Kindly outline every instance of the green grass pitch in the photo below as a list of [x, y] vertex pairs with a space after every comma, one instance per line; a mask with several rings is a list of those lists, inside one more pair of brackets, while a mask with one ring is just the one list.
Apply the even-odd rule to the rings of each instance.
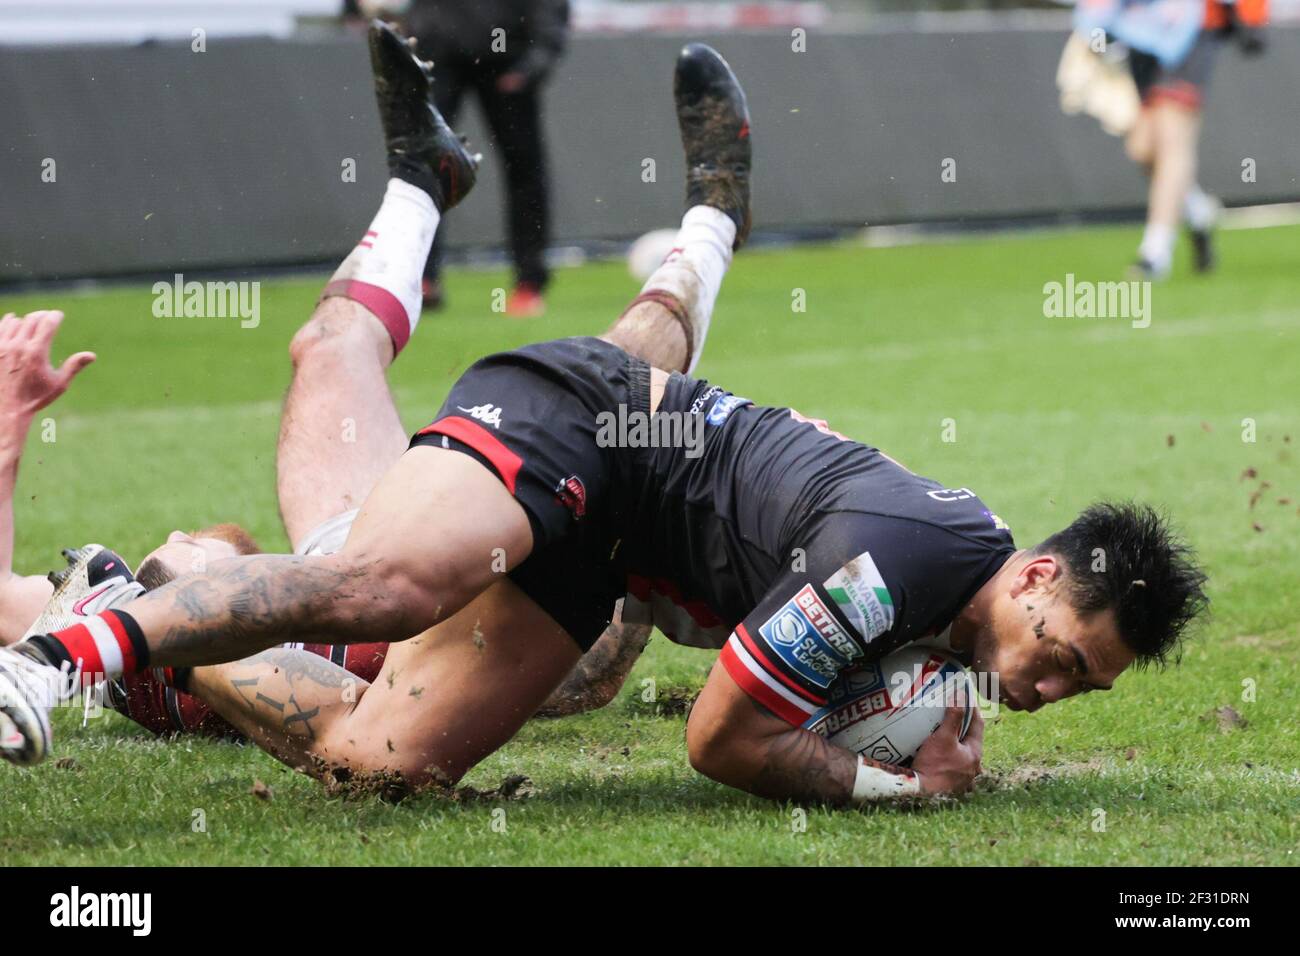
[[[116, 714], [82, 724], [74, 713], [57, 714], [57, 758], [29, 772], [0, 766], [0, 861], [6, 864], [817, 864], [1293, 864], [1300, 860], [1300, 348], [1300, 228], [1226, 232], [1221, 272], [1207, 279], [1186, 274], [1153, 289], [1151, 327], [1138, 330], [1126, 319], [1044, 318], [1044, 282], [1113, 279], [1135, 241], [1135, 230], [1108, 228], [884, 249], [838, 245], [743, 253], [723, 288], [701, 374], [760, 402], [792, 405], [952, 486], [970, 485], [1012, 526], [1021, 547], [1037, 542], [1097, 496], [1134, 497], [1167, 506], [1201, 552], [1210, 573], [1215, 612], [1176, 670], [1125, 674], [1114, 692], [1067, 701], [1032, 715], [1003, 714], [987, 728], [985, 782], [971, 798], [916, 809], [844, 811], [777, 805], [725, 789], [692, 773], [685, 756], [682, 715], [642, 699], [649, 680], [662, 698], [699, 687], [715, 655], [655, 640], [619, 698], [601, 713], [533, 724], [466, 780], [486, 790], [513, 773], [532, 778], [528, 799], [455, 802], [427, 794], [399, 804], [334, 797], [252, 748], [192, 739], [156, 741]], [[322, 280], [315, 278], [263, 283], [260, 327], [242, 330], [235, 319], [154, 319], [149, 285], [5, 298], [0, 309], [64, 308], [61, 354], [90, 347], [100, 359], [50, 412], [55, 441], [43, 442], [39, 420], [22, 465], [17, 502], [18, 570], [38, 573], [58, 563], [58, 548], [101, 540], [137, 560], [171, 529], [238, 519], [269, 548], [285, 547], [274, 498], [274, 444], [291, 334], [309, 313]], [[393, 373], [396, 397], [411, 429], [427, 422], [454, 377], [479, 355], [543, 338], [602, 332], [635, 290], [620, 262], [561, 271], [542, 321], [510, 322], [489, 309], [504, 273], [462, 271], [449, 276], [450, 310], [427, 318]], [[251, 794], [255, 779], [272, 788], [269, 801]], [[1246, 724], [1214, 717], [1231, 706]], [[791, 310], [802, 289], [807, 311]]]

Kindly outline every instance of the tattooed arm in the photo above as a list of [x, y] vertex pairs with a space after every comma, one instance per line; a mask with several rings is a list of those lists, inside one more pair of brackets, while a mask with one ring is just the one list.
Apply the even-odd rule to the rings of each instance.
[[[263, 554], [216, 560], [203, 573], [187, 575], [147, 593], [121, 608], [137, 621], [147, 640], [153, 666], [195, 667], [238, 660], [309, 634], [323, 643], [341, 644], [375, 640], [378, 635], [393, 643], [411, 637], [450, 613], [432, 599], [434, 590], [405, 575], [394, 573], [386, 560], [352, 557], [342, 553], [323, 557]], [[451, 587], [437, 593], [455, 594]]]
[[578, 662], [564, 682], [538, 711], [536, 716], [549, 718], [568, 716], [601, 708], [614, 699], [650, 640], [651, 628], [645, 625], [622, 623], [621, 615], [617, 615], [608, 628]]
[[[856, 754], [832, 744], [813, 732], [791, 725], [756, 702], [737, 685], [720, 662], [715, 665], [687, 723], [687, 745], [693, 768], [719, 782], [762, 796], [780, 800], [806, 800], [842, 805], [851, 803], [860, 760]], [[958, 741], [962, 709], [953, 706], [943, 724], [917, 754], [914, 763], [924, 793], [958, 792], [967, 789], [978, 773], [983, 727], [974, 721], [965, 741]], [[908, 773], [900, 768], [860, 758], [868, 767], [890, 774]]]
[[758, 795], [776, 799], [804, 799], [833, 804], [848, 804], [857, 770], [857, 757], [847, 750], [832, 745], [816, 734], [793, 726], [768, 711], [746, 694], [718, 661], [714, 666], [703, 690], [692, 709], [687, 728], [687, 746], [693, 768], [717, 781]]
[[355, 707], [370, 684], [330, 661], [302, 649], [274, 648], [253, 657], [231, 663], [197, 668], [192, 672], [187, 689], [210, 705], [213, 710], [268, 753], [290, 766], [318, 777], [329, 757], [330, 736]]

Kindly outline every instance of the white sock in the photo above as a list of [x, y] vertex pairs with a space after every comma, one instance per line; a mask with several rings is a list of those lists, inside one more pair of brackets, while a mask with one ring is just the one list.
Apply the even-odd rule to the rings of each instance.
[[1198, 231], [1207, 231], [1211, 229], [1217, 216], [1217, 202], [1200, 188], [1199, 184], [1193, 183], [1184, 199], [1184, 215], [1188, 225], [1192, 229]]
[[391, 335], [396, 353], [406, 344], [418, 324], [422, 303], [421, 279], [440, 216], [429, 195], [417, 187], [398, 179], [390, 179], [379, 210], [362, 240], [340, 265], [325, 288], [323, 297], [337, 295], [357, 301], [378, 317]]
[[1140, 257], [1150, 263], [1157, 273], [1167, 272], [1171, 266], [1175, 235], [1173, 230], [1167, 226], [1156, 224], [1147, 224], [1139, 250]]
[[690, 208], [685, 214], [672, 251], [644, 284], [642, 293], [655, 291], [668, 293], [682, 303], [690, 322], [691, 350], [687, 374], [693, 372], [702, 353], [714, 305], [723, 279], [732, 259], [732, 247], [735, 240], [736, 226], [726, 214], [715, 208], [701, 205]]

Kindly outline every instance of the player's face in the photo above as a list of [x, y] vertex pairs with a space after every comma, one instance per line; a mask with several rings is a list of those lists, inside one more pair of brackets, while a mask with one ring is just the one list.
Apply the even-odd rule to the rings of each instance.
[[1069, 605], [1062, 582], [1063, 569], [1049, 556], [1031, 560], [995, 604], [992, 623], [976, 640], [974, 652], [976, 671], [997, 673], [1002, 703], [1011, 709], [1031, 711], [1076, 694], [1109, 689], [1122, 671], [1132, 663], [1136, 655], [1122, 642], [1111, 610], [1081, 615]]
[[234, 545], [227, 541], [211, 537], [195, 537], [180, 531], [174, 531], [168, 537], [166, 542], [143, 559], [156, 558], [177, 577], [193, 573], [202, 573], [212, 561], [238, 556], [238, 552]]

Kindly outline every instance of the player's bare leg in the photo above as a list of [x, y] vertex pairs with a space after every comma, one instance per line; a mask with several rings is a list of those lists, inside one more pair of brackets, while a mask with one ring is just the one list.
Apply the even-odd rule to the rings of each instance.
[[1167, 101], [1158, 101], [1151, 109], [1155, 142], [1155, 153], [1150, 186], [1147, 222], [1148, 237], [1144, 239], [1143, 258], [1155, 257], [1159, 267], [1167, 269], [1187, 193], [1195, 180], [1196, 146], [1200, 124], [1199, 111]]
[[1138, 269], [1147, 277], [1160, 278], [1168, 274], [1172, 263], [1173, 249], [1179, 226], [1185, 215], [1192, 230], [1196, 255], [1195, 264], [1198, 271], [1205, 271], [1213, 265], [1208, 237], [1218, 210], [1216, 204], [1196, 184], [1197, 150], [1201, 120], [1200, 109], [1160, 97], [1143, 109], [1138, 122], [1125, 140], [1127, 153], [1150, 177], [1146, 225], [1139, 253]]
[[679, 54], [674, 77], [674, 94], [687, 167], [687, 210], [672, 251], [604, 338], [662, 370], [693, 371], [703, 349], [714, 304], [733, 252], [747, 240], [751, 222], [749, 185], [752, 160], [749, 115], [743, 89], [723, 58], [704, 44], [690, 44]]
[[[148, 668], [191, 667], [237, 660], [307, 634], [329, 644], [405, 640], [452, 616], [528, 557], [534, 540], [527, 513], [493, 471], [467, 455], [426, 445], [411, 449], [389, 470], [361, 509], [343, 552], [321, 557], [258, 555], [214, 561], [205, 574], [183, 577], [120, 608], [104, 612], [69, 628], [35, 636], [11, 648], [0, 648], [0, 709], [9, 732], [2, 755], [12, 763], [33, 764], [45, 758], [52, 744], [49, 710], [80, 688]], [[533, 703], [539, 705], [577, 658], [574, 644], [559, 672]], [[521, 630], [514, 639], [529, 640], [536, 636]]]
[[290, 349], [295, 374], [283, 410], [277, 457], [277, 491], [286, 531], [295, 545], [322, 522], [357, 507], [406, 446], [406, 438], [386, 381], [386, 370], [416, 329], [421, 311], [421, 272], [442, 213], [460, 201], [473, 187], [476, 163], [430, 105], [429, 67], [416, 59], [404, 39], [393, 29], [376, 25], [370, 32], [371, 62], [391, 177], [382, 205], [363, 237], [331, 278], [310, 321], [295, 335]]
[[[749, 115], [743, 89], [723, 58], [704, 44], [690, 44], [680, 52], [674, 73], [674, 95], [687, 168], [687, 210], [672, 251], [603, 338], [651, 364], [655, 368], [654, 388], [662, 392], [662, 370], [692, 372], [702, 355], [716, 297], [734, 252], [747, 239], [751, 222], [749, 183], [752, 160]], [[542, 710], [543, 715], [560, 716], [601, 706], [615, 695], [649, 640], [651, 628], [645, 624], [623, 621], [621, 607], [616, 618]]]
[[337, 514], [357, 508], [384, 473], [406, 448], [407, 440], [389, 390], [385, 373], [395, 354], [392, 339], [380, 320], [361, 304], [348, 298], [330, 297], [322, 301], [307, 324], [295, 335], [290, 349], [295, 373], [283, 407], [277, 455], [277, 494], [286, 531], [295, 548], [306, 534]]
[[1141, 109], [1132, 127], [1125, 136], [1125, 151], [1130, 160], [1140, 167], [1146, 175], [1150, 175], [1151, 169], [1154, 160], [1155, 146], [1154, 127], [1150, 109]]
[[580, 652], [572, 639], [507, 578], [503, 578], [434, 630], [392, 647], [375, 682], [367, 686], [339, 667], [303, 650], [272, 649], [247, 662], [195, 670], [191, 685], [214, 709], [278, 759], [315, 777], [336, 776], [341, 769], [356, 774], [398, 774], [405, 786], [454, 782], [480, 760], [510, 739], [572, 668]]
[[393, 342], [380, 320], [357, 301], [333, 296], [322, 301], [307, 324], [295, 335], [290, 348], [295, 373], [284, 403], [277, 454], [277, 492], [286, 532], [295, 547], [305, 534], [333, 516], [357, 507], [387, 468], [406, 448], [406, 438], [388, 389], [386, 371], [394, 356]]

